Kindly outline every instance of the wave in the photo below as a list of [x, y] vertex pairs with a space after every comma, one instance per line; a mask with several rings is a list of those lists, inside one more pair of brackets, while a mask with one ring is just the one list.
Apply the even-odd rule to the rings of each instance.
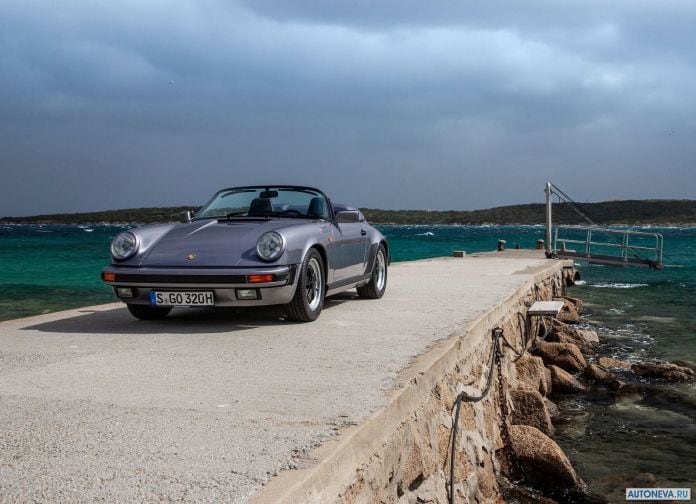
[[591, 284], [590, 287], [599, 288], [625, 289], [630, 289], [635, 288], [646, 287], [650, 284], [634, 283], [601, 283], [597, 284]]
[[427, 232], [423, 233], [419, 233], [415, 236], [434, 236], [434, 233], [432, 232]]

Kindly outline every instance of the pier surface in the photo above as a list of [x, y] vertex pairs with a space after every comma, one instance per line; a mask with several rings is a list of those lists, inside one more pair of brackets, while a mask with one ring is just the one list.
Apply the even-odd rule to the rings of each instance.
[[263, 485], [280, 471], [317, 465], [311, 450], [346, 426], [358, 425], [386, 406], [405, 369], [437, 341], [462, 333], [465, 326], [502, 302], [551, 263], [536, 252], [511, 252], [393, 264], [386, 295], [382, 300], [359, 300], [352, 292], [328, 300], [319, 321], [307, 324], [286, 323], [276, 310], [231, 311], [175, 309], [166, 321], [146, 322], [134, 320], [122, 304], [102, 305], [0, 323], [0, 502], [115, 502], [192, 501], [245, 502], [261, 491]]

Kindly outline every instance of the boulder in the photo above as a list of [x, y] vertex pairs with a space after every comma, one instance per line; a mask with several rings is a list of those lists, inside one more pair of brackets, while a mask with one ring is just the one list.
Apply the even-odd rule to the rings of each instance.
[[569, 303], [573, 305], [578, 313], [581, 314], [583, 313], [583, 302], [581, 299], [575, 298], [569, 296], [565, 296], [563, 299], [564, 301]]
[[541, 358], [526, 354], [515, 361], [516, 372], [518, 383], [518, 387], [522, 389], [533, 390], [540, 392], [544, 396], [549, 394], [551, 386], [550, 376]]
[[571, 393], [584, 392], [588, 389], [572, 375], [566, 371], [554, 365], [549, 366], [552, 379], [552, 388], [554, 392], [561, 393]]
[[552, 332], [568, 332], [573, 330], [574, 328], [570, 325], [566, 323], [554, 318], [551, 322], [552, 326], [551, 328]]
[[654, 475], [650, 473], [627, 474], [625, 473], [614, 473], [603, 477], [599, 480], [599, 484], [605, 488], [611, 489], [606, 497], [611, 502], [625, 502], [626, 492], [625, 488], [648, 488], [669, 487], [674, 485], [665, 480], [660, 480]]
[[587, 344], [598, 345], [600, 342], [599, 336], [597, 332], [593, 330], [583, 329], [576, 329], [575, 334], [583, 341]]
[[580, 322], [580, 312], [576, 304], [572, 302], [567, 299], [559, 299], [564, 301], [563, 307], [556, 319], [562, 322], [573, 324]]
[[548, 341], [566, 343], [572, 343], [579, 347], [584, 353], [594, 353], [599, 343], [599, 336], [594, 330], [588, 330], [578, 329], [558, 320], [554, 319], [552, 322], [552, 329], [551, 333], [547, 338]]
[[[552, 391], [552, 379], [550, 370], [546, 367], [544, 365], [544, 375], [547, 385], [547, 395], [550, 395]], [[543, 359], [542, 362], [543, 364]]]
[[595, 354], [598, 344], [598, 337], [595, 343], [594, 338], [598, 336], [595, 331], [574, 330], [571, 332], [558, 332], [552, 333], [547, 337], [547, 341], [552, 342], [573, 344], [578, 347], [583, 354]]
[[545, 397], [544, 402], [551, 418], [553, 420], [560, 416], [560, 411], [557, 405], [553, 402], [552, 401]]
[[688, 368], [693, 370], [696, 371], [696, 363], [690, 361], [677, 360], [673, 361], [672, 362], [672, 363], [679, 366]]
[[501, 502], [509, 502], [519, 504], [559, 504], [556, 500], [546, 497], [539, 492], [529, 488], [512, 484], [504, 478], [501, 478], [500, 489], [502, 500]]
[[607, 369], [631, 370], [631, 363], [609, 357], [600, 357], [598, 360], [598, 364], [602, 367]]
[[525, 425], [511, 425], [510, 430], [510, 440], [513, 450], [520, 462], [524, 471], [525, 478], [532, 486], [541, 490], [545, 493], [556, 494], [560, 491], [576, 491], [583, 492], [587, 489], [583, 481], [578, 477], [565, 454], [556, 443], [537, 428]]
[[528, 425], [536, 428], [548, 436], [553, 436], [554, 432], [554, 428], [551, 422], [550, 414], [546, 407], [543, 396], [538, 391], [530, 390], [511, 390], [510, 397], [513, 405], [512, 416], [512, 424], [519, 425]]
[[672, 382], [684, 382], [696, 379], [696, 372], [689, 368], [670, 363], [666, 363], [658, 362], [654, 363], [650, 362], [641, 362], [643, 363], [631, 364], [631, 370], [638, 376], [662, 379]]
[[592, 363], [587, 366], [584, 373], [586, 378], [590, 381], [605, 384], [613, 384], [614, 382], [618, 382], [616, 375], [601, 366], [597, 364]]
[[579, 272], [573, 268], [564, 268], [563, 274], [563, 278], [567, 286], [573, 286], [579, 280], [581, 280], [581, 276]]
[[622, 392], [626, 391], [630, 392], [627, 388], [627, 383], [621, 380], [616, 379], [610, 383], [610, 388], [615, 391], [618, 392]]
[[557, 366], [572, 372], [578, 372], [584, 370], [587, 364], [579, 348], [575, 345], [571, 343], [563, 343], [540, 341], [537, 345], [533, 353], [541, 358], [547, 366], [552, 365]]

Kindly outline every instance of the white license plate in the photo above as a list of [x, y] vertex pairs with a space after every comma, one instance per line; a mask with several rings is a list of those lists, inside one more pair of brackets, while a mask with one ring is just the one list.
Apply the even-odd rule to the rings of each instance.
[[150, 291], [150, 301], [151, 305], [162, 306], [214, 306], [214, 297], [212, 291]]

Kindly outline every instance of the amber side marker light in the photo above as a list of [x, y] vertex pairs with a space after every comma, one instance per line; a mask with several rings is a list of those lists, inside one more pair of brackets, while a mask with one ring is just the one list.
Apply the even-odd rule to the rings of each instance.
[[102, 277], [103, 281], [112, 282], [116, 281], [116, 274], [114, 273], [102, 273]]
[[270, 274], [267, 274], [263, 275], [248, 275], [247, 278], [247, 282], [250, 283], [260, 283], [273, 282], [274, 280], [274, 275]]

